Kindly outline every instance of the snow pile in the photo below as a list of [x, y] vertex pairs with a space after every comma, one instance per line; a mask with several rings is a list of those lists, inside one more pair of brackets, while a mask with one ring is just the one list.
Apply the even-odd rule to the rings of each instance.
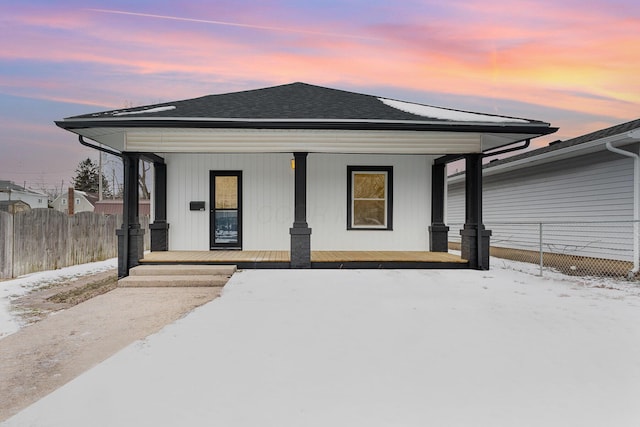
[[116, 112], [113, 113], [113, 116], [118, 116], [131, 115], [147, 113], [154, 113], [174, 110], [177, 107], [173, 106], [161, 106], [163, 107], [158, 107], [139, 110], [130, 111]]
[[640, 424], [640, 297], [624, 290], [585, 287], [575, 282], [536, 277], [511, 270], [496, 269], [488, 272], [461, 270], [257, 270], [235, 273], [220, 297], [154, 335], [132, 345], [7, 421], [3, 426], [135, 426], [214, 425], [237, 426], [568, 426], [636, 426]]
[[15, 279], [4, 281], [0, 281], [0, 339], [3, 337], [15, 332], [21, 327], [20, 322], [11, 314], [10, 307], [10, 302], [12, 298], [16, 298], [40, 287], [71, 280], [76, 277], [97, 273], [117, 268], [117, 258], [107, 260], [67, 267], [55, 270], [34, 273], [22, 276]]
[[399, 110], [413, 114], [440, 120], [447, 120], [459, 122], [480, 122], [503, 123], [531, 123], [527, 120], [507, 117], [494, 115], [489, 115], [443, 108], [424, 105], [382, 98], [377, 98], [386, 105]]

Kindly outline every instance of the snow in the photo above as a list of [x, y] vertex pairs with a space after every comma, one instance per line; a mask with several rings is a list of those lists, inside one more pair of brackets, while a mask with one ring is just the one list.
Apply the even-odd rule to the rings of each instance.
[[4, 281], [0, 281], [0, 339], [17, 331], [22, 326], [17, 318], [13, 314], [10, 309], [11, 299], [16, 298], [40, 287], [54, 283], [71, 280], [76, 277], [92, 274], [117, 268], [117, 258], [108, 259], [108, 260], [67, 267], [55, 270], [39, 272], [25, 275], [15, 279]]
[[222, 296], [144, 340], [136, 342], [5, 422], [2, 426], [210, 426], [426, 426], [640, 426], [640, 287], [631, 284], [614, 287], [588, 279], [538, 277], [494, 264], [492, 271], [454, 270], [249, 270], [236, 273], [225, 287]]
[[382, 98], [377, 98], [386, 105], [399, 110], [413, 114], [440, 120], [448, 120], [460, 122], [480, 122], [503, 123], [531, 123], [527, 120], [493, 115], [488, 115], [477, 113], [461, 111], [406, 102]]
[[140, 110], [131, 111], [115, 112], [114, 111], [113, 116], [117, 116], [130, 115], [148, 113], [154, 113], [173, 110], [177, 107], [174, 106], [161, 106], [163, 107], [158, 107]]

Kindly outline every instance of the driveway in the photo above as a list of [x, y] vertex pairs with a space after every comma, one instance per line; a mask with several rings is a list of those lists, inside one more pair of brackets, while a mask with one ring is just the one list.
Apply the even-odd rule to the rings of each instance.
[[151, 336], [139, 340], [11, 418], [2, 426], [213, 426], [472, 426], [636, 426], [640, 424], [640, 292], [637, 285], [571, 278], [564, 280], [542, 278], [496, 267], [490, 272], [419, 270], [246, 271], [235, 273], [219, 297]]

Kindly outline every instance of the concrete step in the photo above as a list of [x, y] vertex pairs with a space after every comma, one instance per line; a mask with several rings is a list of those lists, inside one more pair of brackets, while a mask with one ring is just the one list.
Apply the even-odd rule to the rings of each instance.
[[231, 276], [236, 270], [236, 265], [186, 265], [140, 265], [130, 269], [129, 276], [159, 276], [182, 275], [216, 275]]
[[118, 287], [221, 287], [225, 285], [229, 279], [229, 276], [223, 275], [176, 275], [154, 276], [139, 276], [131, 275], [118, 280]]
[[118, 286], [123, 287], [223, 287], [236, 270], [236, 265], [186, 265], [139, 265], [129, 270], [130, 275], [118, 281]]

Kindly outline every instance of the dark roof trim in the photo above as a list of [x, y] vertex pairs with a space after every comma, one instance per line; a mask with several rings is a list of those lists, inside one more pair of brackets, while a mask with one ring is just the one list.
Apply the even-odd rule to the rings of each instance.
[[190, 120], [168, 119], [122, 120], [101, 120], [70, 120], [56, 121], [55, 124], [61, 128], [67, 130], [94, 128], [191, 128], [218, 129], [280, 129], [303, 130], [387, 130], [410, 131], [442, 131], [496, 133], [513, 133], [539, 135], [545, 135], [555, 132], [558, 128], [550, 127], [545, 123], [530, 123], [524, 124], [508, 123], [491, 125], [474, 123], [468, 124], [457, 122], [448, 124], [444, 123], [418, 123], [386, 121], [382, 122], [372, 121], [307, 121], [271, 121], [265, 120], [257, 121], [249, 119], [245, 121], [235, 120]]
[[85, 138], [81, 135], [78, 135], [78, 138], [81, 145], [112, 155], [118, 157], [122, 157], [121, 153], [114, 150], [95, 145], [88, 142], [83, 139]]

